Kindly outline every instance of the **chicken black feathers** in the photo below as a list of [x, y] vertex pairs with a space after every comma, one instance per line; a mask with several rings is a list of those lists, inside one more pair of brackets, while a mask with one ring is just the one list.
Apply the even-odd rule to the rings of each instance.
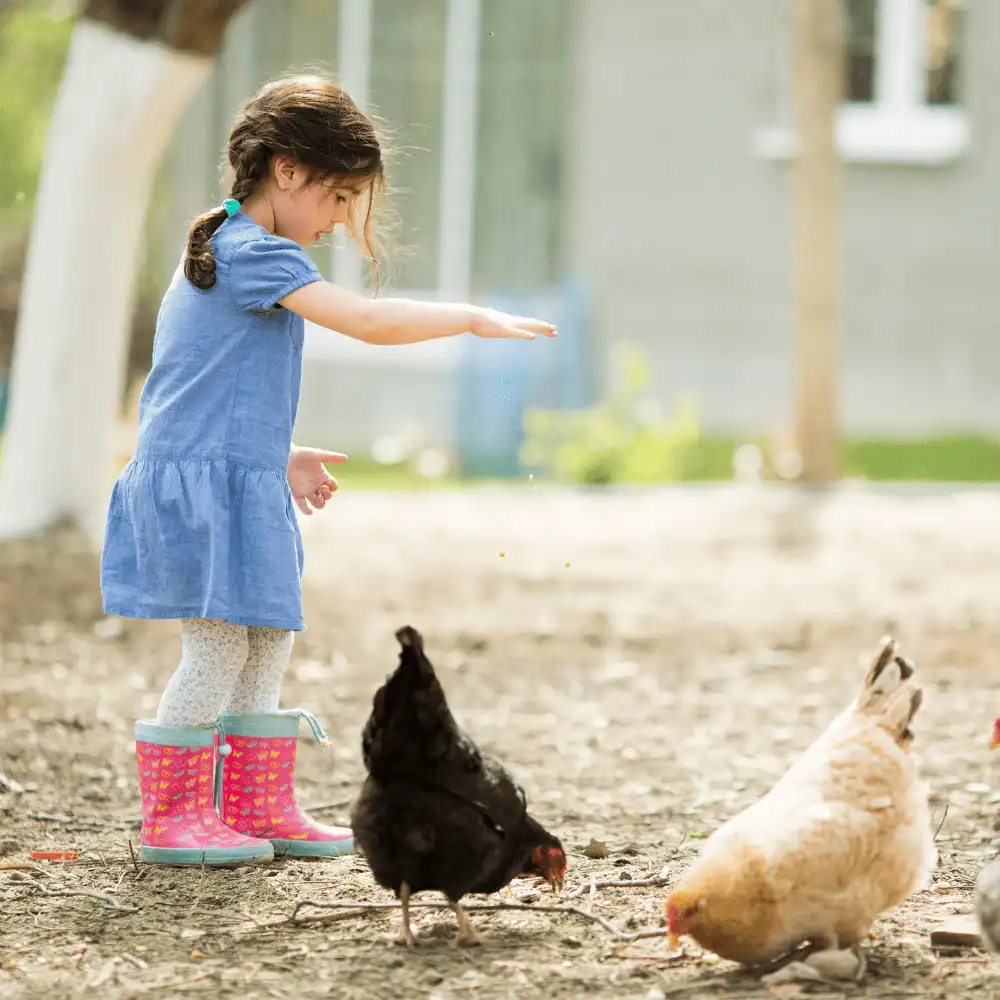
[[[394, 891], [405, 903], [413, 892], [440, 890], [456, 907], [465, 944], [475, 942], [458, 902], [467, 893], [494, 893], [519, 875], [538, 874], [560, 888], [566, 862], [562, 844], [528, 813], [524, 791], [500, 762], [483, 753], [455, 721], [418, 631], [407, 626], [395, 633], [401, 647], [398, 667], [374, 696], [372, 711], [362, 733], [362, 753], [368, 776], [352, 809], [351, 820], [355, 839], [379, 884]], [[404, 939], [412, 944], [404, 909]]]

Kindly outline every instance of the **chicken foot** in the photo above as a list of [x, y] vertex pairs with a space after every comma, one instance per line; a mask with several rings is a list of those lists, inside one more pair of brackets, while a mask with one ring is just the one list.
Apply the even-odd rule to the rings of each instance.
[[458, 921], [459, 933], [454, 943], [456, 947], [474, 947], [482, 945], [482, 941], [476, 934], [472, 927], [467, 914], [459, 902], [449, 901]]
[[412, 891], [405, 882], [400, 885], [399, 896], [401, 907], [401, 926], [399, 934], [395, 940], [397, 944], [413, 949], [417, 944], [411, 929], [409, 919], [409, 902]]

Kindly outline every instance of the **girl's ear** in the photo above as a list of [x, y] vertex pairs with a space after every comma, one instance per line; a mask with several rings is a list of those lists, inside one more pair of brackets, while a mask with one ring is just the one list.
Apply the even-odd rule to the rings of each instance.
[[294, 187], [297, 164], [293, 158], [288, 156], [276, 156], [272, 163], [272, 173], [274, 181], [280, 190], [288, 190]]

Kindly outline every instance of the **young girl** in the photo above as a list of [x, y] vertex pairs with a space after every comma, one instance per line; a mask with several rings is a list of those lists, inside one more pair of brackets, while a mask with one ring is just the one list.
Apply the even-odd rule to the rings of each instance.
[[305, 319], [371, 344], [396, 345], [462, 334], [529, 339], [556, 334], [551, 324], [472, 306], [362, 297], [325, 282], [304, 249], [343, 224], [364, 246], [371, 260], [371, 208], [385, 181], [382, 153], [372, 124], [337, 85], [313, 76], [280, 80], [267, 86], [247, 104], [229, 136], [228, 159], [235, 176], [230, 198], [192, 223], [183, 262], [166, 293], [158, 316], [152, 366], [140, 400], [140, 429], [136, 451], [112, 491], [102, 562], [102, 590], [106, 613], [132, 617], [181, 619], [181, 660], [161, 699], [155, 721], [136, 722], [136, 749], [143, 809], [140, 855], [147, 861], [216, 865], [268, 860], [276, 854], [327, 856], [353, 851], [351, 831], [318, 824], [300, 811], [294, 796], [294, 767], [300, 718], [306, 718], [320, 743], [327, 741], [315, 718], [302, 709], [278, 711], [280, 687], [296, 630], [304, 629], [301, 604], [302, 547], [294, 506], [306, 514], [323, 506], [337, 486], [323, 465], [345, 457], [291, 444], [299, 393]]

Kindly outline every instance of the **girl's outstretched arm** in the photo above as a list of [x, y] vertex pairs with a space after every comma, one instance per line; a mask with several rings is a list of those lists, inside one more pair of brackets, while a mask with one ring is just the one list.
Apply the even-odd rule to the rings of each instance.
[[553, 337], [557, 331], [552, 324], [536, 319], [510, 315], [499, 311], [466, 304], [441, 303], [403, 299], [370, 299], [325, 281], [316, 281], [301, 287], [279, 301], [282, 306], [316, 324], [369, 344], [382, 345], [402, 345], [470, 333], [487, 338], [533, 339], [538, 335]]

